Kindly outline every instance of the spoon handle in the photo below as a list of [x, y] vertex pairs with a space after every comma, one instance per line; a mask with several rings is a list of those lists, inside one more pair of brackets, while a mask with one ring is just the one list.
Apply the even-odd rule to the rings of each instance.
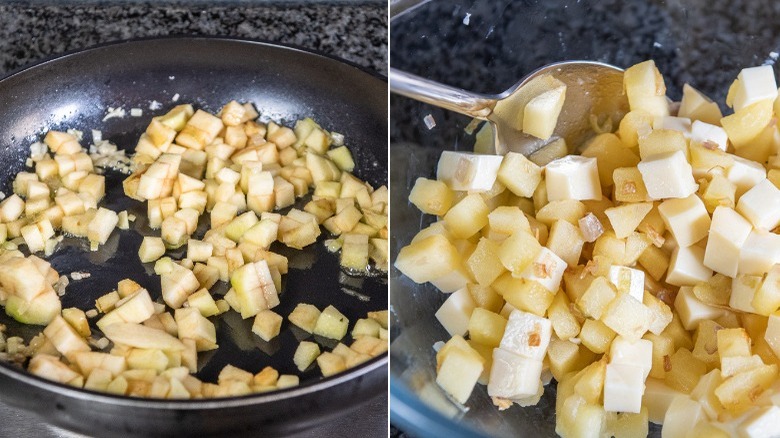
[[389, 83], [391, 91], [404, 96], [456, 112], [476, 118], [486, 120], [495, 106], [496, 100], [460, 89], [435, 82], [390, 67]]

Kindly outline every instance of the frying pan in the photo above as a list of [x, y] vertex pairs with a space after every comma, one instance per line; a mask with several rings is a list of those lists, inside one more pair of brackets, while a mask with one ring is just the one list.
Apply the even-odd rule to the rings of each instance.
[[[312, 117], [326, 129], [343, 134], [356, 160], [355, 175], [376, 187], [387, 183], [387, 81], [342, 61], [291, 47], [230, 39], [189, 37], [118, 42], [73, 53], [15, 72], [0, 81], [0, 190], [10, 194], [12, 177], [23, 169], [30, 145], [49, 129], [76, 128], [86, 133], [82, 145], [91, 144], [91, 129], [101, 129], [103, 136], [130, 152], [151, 118], [182, 102], [213, 112], [232, 99], [255, 103], [262, 121], [272, 120], [289, 125], [299, 118]], [[292, 360], [295, 347], [307, 335], [285, 321], [280, 336], [266, 343], [251, 333], [252, 319], [243, 320], [231, 310], [215, 320], [219, 350], [199, 356], [198, 378], [214, 383], [221, 368], [229, 363], [253, 373], [271, 365], [281, 373], [301, 375], [301, 386], [264, 394], [209, 400], [173, 401], [142, 399], [96, 393], [49, 382], [6, 363], [0, 364], [0, 397], [9, 404], [36, 412], [52, 423], [77, 432], [107, 436], [258, 436], [284, 435], [303, 430], [340, 415], [387, 389], [387, 356], [380, 356], [343, 373], [323, 379], [316, 367], [298, 373]], [[143, 236], [154, 234], [145, 221], [145, 205], [122, 196], [122, 175], [107, 173], [106, 206], [117, 211], [125, 209], [139, 217], [127, 231], [117, 230], [98, 252], [90, 252], [86, 241], [67, 238], [49, 260], [61, 275], [77, 271], [90, 273], [91, 277], [69, 283], [62, 307], [94, 308], [94, 299], [116, 288], [117, 281], [130, 277], [148, 289], [154, 298], [160, 297], [160, 282], [149, 264], [141, 265], [136, 254]], [[387, 283], [384, 276], [352, 277], [339, 269], [338, 256], [327, 252], [321, 242], [326, 237], [324, 232], [319, 242], [301, 251], [290, 250], [276, 242], [271, 249], [289, 257], [290, 271], [285, 277], [277, 313], [286, 317], [298, 303], [307, 302], [322, 309], [331, 303], [354, 322], [369, 311], [387, 309]], [[7, 334], [21, 336], [27, 340], [43, 328], [17, 324], [1, 311], [0, 322], [8, 326]], [[145, 116], [102, 120], [109, 107], [142, 108]], [[334, 341], [313, 337], [325, 350], [335, 346]], [[152, 100], [163, 104], [159, 110], [149, 110]], [[168, 254], [182, 258], [182, 250]]]

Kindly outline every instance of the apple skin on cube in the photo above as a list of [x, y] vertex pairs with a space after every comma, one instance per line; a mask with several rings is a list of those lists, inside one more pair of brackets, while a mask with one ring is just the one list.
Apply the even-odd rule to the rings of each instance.
[[259, 311], [272, 308], [279, 304], [278, 293], [270, 273], [268, 264], [264, 259], [257, 262], [247, 264], [235, 270], [231, 278], [231, 283], [236, 294], [241, 310], [242, 317], [246, 319], [257, 314]]
[[8, 297], [5, 306], [6, 313], [17, 321], [27, 324], [36, 325], [47, 325], [61, 312], [61, 302], [58, 295], [52, 290], [44, 293], [37, 296], [30, 301], [25, 301], [17, 296], [12, 296]]

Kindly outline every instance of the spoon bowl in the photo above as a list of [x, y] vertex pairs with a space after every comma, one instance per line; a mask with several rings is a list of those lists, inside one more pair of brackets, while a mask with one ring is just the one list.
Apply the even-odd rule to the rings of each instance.
[[[392, 92], [423, 102], [489, 122], [493, 128], [493, 144], [491, 150], [480, 150], [485, 153], [505, 154], [510, 151], [530, 155], [551, 142], [563, 138], [571, 152], [595, 134], [596, 129], [611, 131], [628, 110], [628, 103], [623, 90], [623, 70], [610, 64], [588, 61], [565, 61], [547, 65], [534, 71], [507, 90], [497, 95], [487, 95], [474, 93], [432, 81], [392, 68], [390, 70], [390, 88]], [[522, 132], [522, 116], [525, 105], [534, 97], [549, 89], [556, 83], [555, 79], [564, 83], [567, 87], [563, 106], [552, 137], [544, 140]]]

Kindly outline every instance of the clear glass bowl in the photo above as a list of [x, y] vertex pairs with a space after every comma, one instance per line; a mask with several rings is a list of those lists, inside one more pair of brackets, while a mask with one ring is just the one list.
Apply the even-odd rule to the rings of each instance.
[[[683, 83], [688, 82], [723, 105], [727, 88], [742, 68], [774, 62], [780, 49], [780, 3], [769, 0], [751, 1], [706, 0], [676, 1], [639, 0], [628, 2], [617, 0], [591, 1], [496, 1], [480, 0], [426, 1], [391, 1], [391, 63], [393, 67], [468, 90], [496, 95], [533, 70], [551, 62], [576, 59], [601, 61], [624, 67], [653, 58], [665, 77], [669, 96], [679, 100]], [[540, 404], [524, 409], [517, 406], [499, 413], [491, 402], [484, 387], [478, 385], [464, 409], [451, 402], [435, 384], [435, 354], [431, 346], [449, 336], [432, 315], [446, 297], [430, 285], [417, 285], [394, 269], [391, 273], [391, 306], [394, 318], [391, 342], [391, 421], [400, 428], [419, 436], [554, 436], [554, 383], [548, 386]], [[420, 230], [435, 219], [422, 214], [406, 200], [417, 176], [434, 177], [437, 159], [442, 150], [470, 150], [475, 139], [463, 131], [471, 119], [391, 94], [391, 249], [393, 256]], [[660, 436], [660, 428], [653, 427], [650, 436]], [[436, 124], [430, 129], [423, 119], [427, 117]]]

